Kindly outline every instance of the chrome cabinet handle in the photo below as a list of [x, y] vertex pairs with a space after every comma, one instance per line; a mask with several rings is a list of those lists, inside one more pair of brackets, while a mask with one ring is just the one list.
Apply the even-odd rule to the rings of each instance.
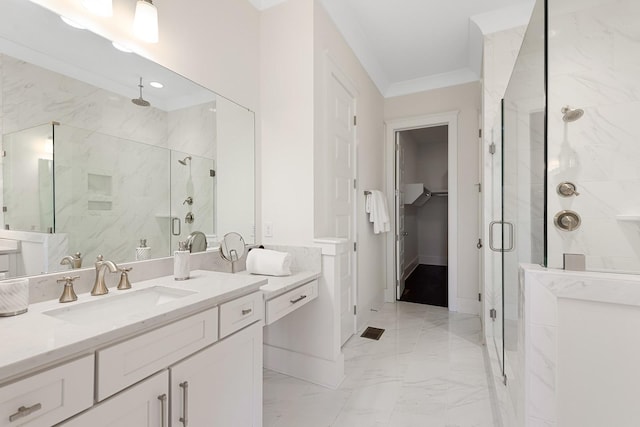
[[166, 407], [167, 395], [163, 394], [157, 397], [160, 400], [161, 404], [161, 427], [167, 427]]
[[[181, 222], [180, 218], [174, 217], [172, 218], [171, 231], [172, 235], [177, 236], [179, 236], [181, 233]], [[178, 230], [176, 233], [176, 220], [178, 225], [177, 230]]]
[[290, 303], [293, 304], [297, 303], [301, 301], [307, 297], [306, 295], [302, 295], [296, 299], [292, 300], [290, 300]]
[[183, 389], [183, 416], [179, 418], [179, 421], [182, 422], [183, 426], [186, 427], [188, 426], [188, 387], [189, 385], [187, 381], [183, 382], [178, 385]]
[[27, 407], [23, 406], [19, 407], [17, 412], [11, 415], [10, 414], [9, 421], [11, 422], [15, 421], [19, 419], [27, 416], [41, 409], [42, 407], [41, 403], [37, 403], [29, 407]]
[[252, 312], [252, 309], [243, 309], [242, 311], [242, 315], [246, 315]]

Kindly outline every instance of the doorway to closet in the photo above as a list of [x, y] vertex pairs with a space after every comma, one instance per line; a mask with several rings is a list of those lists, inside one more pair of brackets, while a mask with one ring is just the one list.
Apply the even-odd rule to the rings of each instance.
[[448, 166], [449, 132], [448, 125], [437, 125], [396, 132], [396, 187], [399, 196], [396, 203], [398, 288], [396, 298], [401, 301], [448, 307], [448, 187], [449, 173]]

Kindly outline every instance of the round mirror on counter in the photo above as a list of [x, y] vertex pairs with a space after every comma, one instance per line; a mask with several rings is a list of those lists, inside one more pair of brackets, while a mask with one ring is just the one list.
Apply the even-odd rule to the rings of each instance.
[[238, 233], [234, 232], [226, 233], [223, 239], [220, 243], [220, 249], [222, 256], [225, 260], [233, 262], [238, 260], [244, 255], [245, 249], [245, 243], [243, 237]]
[[199, 231], [194, 231], [188, 236], [187, 240], [187, 244], [188, 250], [192, 253], [202, 252], [206, 251], [207, 245], [207, 241], [206, 237], [204, 233]]

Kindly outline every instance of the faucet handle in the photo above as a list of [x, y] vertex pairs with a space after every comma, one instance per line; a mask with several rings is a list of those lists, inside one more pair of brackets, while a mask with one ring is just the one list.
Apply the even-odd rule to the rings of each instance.
[[96, 258], [96, 260], [97, 262], [104, 261], [104, 259], [103, 255], [98, 255]]
[[131, 289], [131, 284], [128, 277], [128, 272], [132, 270], [132, 266], [127, 268], [118, 268], [118, 271], [120, 271], [121, 275], [119, 283], [117, 287], [118, 290], [122, 290]]
[[80, 277], [78, 276], [66, 276], [56, 280], [58, 283], [65, 282], [63, 292], [59, 299], [60, 303], [72, 302], [77, 300], [77, 296], [73, 288], [73, 282]]

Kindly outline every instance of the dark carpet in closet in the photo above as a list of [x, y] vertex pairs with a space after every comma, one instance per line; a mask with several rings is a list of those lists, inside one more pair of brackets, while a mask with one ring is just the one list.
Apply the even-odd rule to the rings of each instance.
[[405, 282], [405, 288], [400, 300], [402, 301], [432, 305], [444, 307], [448, 307], [447, 270], [447, 266], [424, 265], [420, 264], [409, 276]]

